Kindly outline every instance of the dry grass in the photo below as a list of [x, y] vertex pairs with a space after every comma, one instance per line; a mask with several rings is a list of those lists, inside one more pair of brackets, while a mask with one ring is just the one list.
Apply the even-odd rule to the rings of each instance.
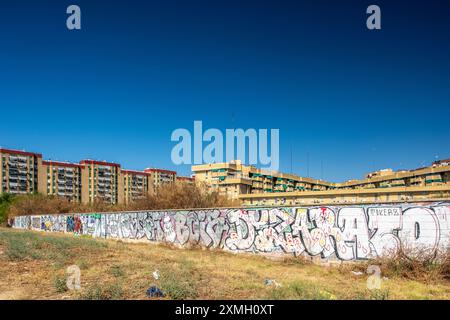
[[[16, 299], [147, 299], [145, 292], [152, 284], [160, 287], [166, 294], [165, 299], [379, 299], [450, 299], [450, 284], [448, 279], [432, 280], [427, 283], [394, 275], [382, 283], [381, 290], [371, 291], [366, 289], [367, 275], [355, 276], [348, 270], [337, 267], [327, 267], [313, 264], [304, 260], [293, 258], [274, 260], [251, 254], [234, 254], [222, 251], [193, 247], [189, 249], [179, 249], [168, 245], [145, 243], [131, 243], [109, 240], [96, 240], [69, 235], [7, 229], [0, 228], [0, 298]], [[66, 290], [64, 283], [66, 267], [73, 264], [79, 265], [81, 272], [81, 291]], [[281, 287], [265, 284], [265, 279], [274, 279]], [[151, 274], [158, 269], [161, 276], [156, 281]]]
[[369, 265], [375, 265], [379, 266], [383, 275], [387, 277], [403, 278], [406, 279], [417, 280], [426, 283], [433, 283], [450, 280], [450, 250], [436, 254], [430, 254], [428, 250], [412, 249], [403, 248], [403, 249], [388, 257], [382, 257], [366, 261], [357, 265], [348, 265], [341, 268], [344, 272], [349, 270], [358, 271], [366, 270]]

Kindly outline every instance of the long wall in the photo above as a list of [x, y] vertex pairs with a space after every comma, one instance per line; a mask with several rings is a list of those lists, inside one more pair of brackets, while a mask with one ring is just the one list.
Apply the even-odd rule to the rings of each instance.
[[411, 249], [418, 249], [433, 253], [445, 251], [450, 248], [450, 204], [435, 203], [424, 205], [417, 204], [341, 206], [327, 207], [296, 207], [221, 209], [136, 212], [27, 216], [15, 217], [12, 227], [17, 228], [90, 235], [94, 237], [164, 242], [168, 242], [182, 246], [189, 243], [236, 252], [250, 252], [274, 255], [281, 254], [311, 256], [318, 256], [325, 259], [356, 260], [386, 255], [402, 247], [408, 248], [407, 254], [413, 254]]

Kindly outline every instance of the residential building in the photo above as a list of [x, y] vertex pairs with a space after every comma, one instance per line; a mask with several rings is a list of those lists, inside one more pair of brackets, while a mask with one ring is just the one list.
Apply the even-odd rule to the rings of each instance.
[[148, 168], [143, 171], [150, 174], [152, 178], [153, 184], [152, 190], [155, 194], [157, 191], [157, 189], [163, 185], [171, 184], [175, 183], [177, 174], [175, 171], [153, 168]]
[[176, 176], [176, 181], [179, 182], [185, 183], [192, 184], [195, 182], [195, 177]]
[[393, 202], [412, 202], [429, 201], [433, 200], [438, 201], [450, 200], [450, 184], [435, 186], [412, 186], [402, 187], [347, 189], [334, 189], [319, 191], [301, 191], [278, 193], [242, 194], [238, 197], [244, 206], [271, 206], [294, 205], [327, 205], [350, 204], [390, 203]]
[[39, 180], [38, 184], [39, 188], [38, 189], [40, 193], [48, 195], [54, 195], [64, 197], [70, 201], [81, 202], [81, 171], [82, 165], [75, 163], [55, 161], [46, 161], [44, 160], [41, 167], [38, 174]]
[[[250, 205], [279, 204], [288, 201], [299, 203], [314, 203], [330, 202], [334, 203], [368, 201], [387, 201], [391, 199], [402, 200], [431, 198], [435, 197], [439, 199], [447, 197], [450, 186], [450, 165], [448, 159], [434, 162], [432, 166], [410, 170], [400, 170], [395, 172], [389, 168], [368, 174], [364, 180], [352, 180], [342, 183], [329, 182], [285, 173], [264, 171], [253, 166], [247, 166], [238, 161], [223, 163], [199, 165], [193, 166], [191, 170], [195, 173], [196, 181], [203, 181], [212, 188], [232, 198], [237, 198]], [[369, 188], [376, 190], [369, 192]]]
[[82, 186], [81, 199], [82, 203], [91, 203], [95, 201], [101, 201], [113, 204], [124, 202], [123, 179], [119, 179], [121, 170], [121, 168], [119, 164], [102, 161], [90, 160], [89, 159], [80, 161], [81, 169], [81, 182]]
[[27, 152], [23, 151], [0, 148], [0, 193], [23, 194], [38, 192], [38, 173], [42, 160], [42, 155], [37, 153]]
[[127, 170], [121, 170], [121, 179], [123, 179], [124, 202], [127, 203], [143, 198], [148, 195], [152, 194], [154, 190], [153, 187], [153, 178], [151, 174], [143, 171]]
[[27, 194], [38, 192], [48, 195], [60, 196], [72, 201], [87, 203], [102, 201], [113, 204], [129, 203], [150, 194], [156, 193], [159, 187], [177, 182], [204, 183], [213, 189], [234, 199], [239, 199], [246, 205], [258, 206], [262, 205], [329, 204], [410, 201], [423, 201], [433, 199], [445, 200], [450, 197], [450, 159], [435, 161], [430, 166], [409, 170], [397, 170], [385, 169], [367, 174], [364, 179], [337, 183], [273, 171], [269, 171], [245, 165], [240, 161], [199, 165], [193, 166], [192, 171], [196, 174], [192, 177], [179, 177], [175, 171], [153, 168], [148, 168], [143, 171], [129, 170], [122, 170], [120, 164], [93, 160], [83, 160], [78, 163], [44, 160], [39, 153], [0, 148], [0, 193]]
[[192, 171], [195, 173], [196, 181], [205, 183], [220, 193], [236, 199], [242, 194], [278, 193], [281, 192], [291, 192], [297, 190], [325, 190], [332, 185], [325, 181], [315, 179], [300, 177], [296, 175], [264, 170], [251, 166], [244, 165], [241, 161], [236, 160], [226, 163], [221, 163], [198, 165], [192, 166]]

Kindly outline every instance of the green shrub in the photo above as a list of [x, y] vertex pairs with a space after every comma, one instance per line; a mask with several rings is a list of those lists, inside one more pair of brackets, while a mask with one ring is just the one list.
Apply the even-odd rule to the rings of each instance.
[[389, 298], [389, 290], [383, 290], [377, 289], [379, 290], [372, 290], [370, 293], [370, 299], [373, 300], [388, 300]]
[[15, 198], [13, 195], [7, 193], [3, 193], [1, 194], [0, 195], [0, 225], [6, 223], [8, 216], [8, 211], [10, 206], [13, 202]]
[[56, 290], [56, 292], [61, 293], [65, 292], [68, 290], [65, 277], [57, 276], [54, 280], [54, 286]]
[[84, 292], [80, 294], [79, 299], [84, 300], [117, 300], [123, 298], [123, 290], [121, 285], [117, 283], [113, 284], [109, 284], [102, 286], [97, 284], [89, 288]]

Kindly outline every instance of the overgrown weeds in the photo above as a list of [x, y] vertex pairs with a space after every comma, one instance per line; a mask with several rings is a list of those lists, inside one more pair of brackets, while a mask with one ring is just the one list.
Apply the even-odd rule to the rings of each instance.
[[12, 261], [31, 260], [48, 260], [58, 264], [59, 266], [63, 266], [69, 261], [76, 257], [79, 252], [83, 250], [90, 252], [95, 252], [108, 245], [104, 242], [98, 241], [91, 239], [66, 237], [62, 236], [37, 233], [28, 231], [16, 230], [5, 230], [0, 233], [0, 244], [5, 247], [5, 253], [8, 259]]
[[403, 248], [387, 256], [379, 257], [365, 261], [361, 261], [357, 263], [345, 263], [338, 266], [341, 273], [346, 274], [352, 271], [357, 271], [365, 273], [370, 265], [374, 265], [379, 267], [381, 272], [381, 277], [398, 278], [419, 281], [427, 283], [438, 282], [444, 280], [450, 280], [450, 250], [444, 251], [435, 251], [431, 254], [429, 249], [422, 249], [418, 248], [410, 249], [403, 247]]
[[68, 287], [67, 286], [65, 277], [60, 276], [56, 276], [54, 280], [54, 286], [57, 293], [62, 293], [68, 291]]
[[159, 280], [159, 284], [164, 293], [172, 299], [178, 300], [193, 299], [198, 296], [198, 292], [195, 279], [195, 274], [201, 271], [195, 269], [195, 263], [191, 260], [187, 259], [183, 259], [178, 263], [178, 267], [175, 269], [161, 268], [161, 275]]
[[117, 265], [114, 265], [110, 267], [110, 272], [114, 277], [118, 278], [123, 277], [125, 273], [124, 272], [121, 267]]
[[64, 198], [39, 194], [12, 196], [5, 194], [0, 195], [0, 223], [8, 218], [24, 215], [59, 214], [75, 213], [129, 211], [140, 210], [176, 209], [197, 208], [224, 207], [239, 206], [239, 204], [236, 200], [232, 200], [216, 191], [209, 188], [204, 184], [198, 183], [193, 184], [178, 182], [175, 184], [169, 184], [159, 187], [156, 194], [147, 195], [129, 204], [120, 204], [112, 205], [104, 202], [98, 201], [88, 204], [71, 202]]
[[317, 286], [315, 286], [309, 282], [295, 281], [281, 287], [276, 287], [272, 289], [269, 293], [268, 298], [275, 300], [285, 299], [314, 300], [335, 300], [336, 296], [330, 292], [327, 291]]
[[449, 280], [450, 278], [450, 251], [439, 254], [419, 253], [416, 249], [415, 254], [411, 254], [404, 250], [399, 250], [397, 253], [388, 257], [381, 257], [367, 262], [366, 265], [370, 264], [379, 266], [383, 276], [392, 277], [396, 277], [427, 282], [436, 282], [444, 279]]
[[83, 300], [118, 300], [124, 298], [124, 292], [122, 287], [119, 283], [105, 284], [101, 284], [97, 283], [83, 291], [78, 294], [78, 299]]

